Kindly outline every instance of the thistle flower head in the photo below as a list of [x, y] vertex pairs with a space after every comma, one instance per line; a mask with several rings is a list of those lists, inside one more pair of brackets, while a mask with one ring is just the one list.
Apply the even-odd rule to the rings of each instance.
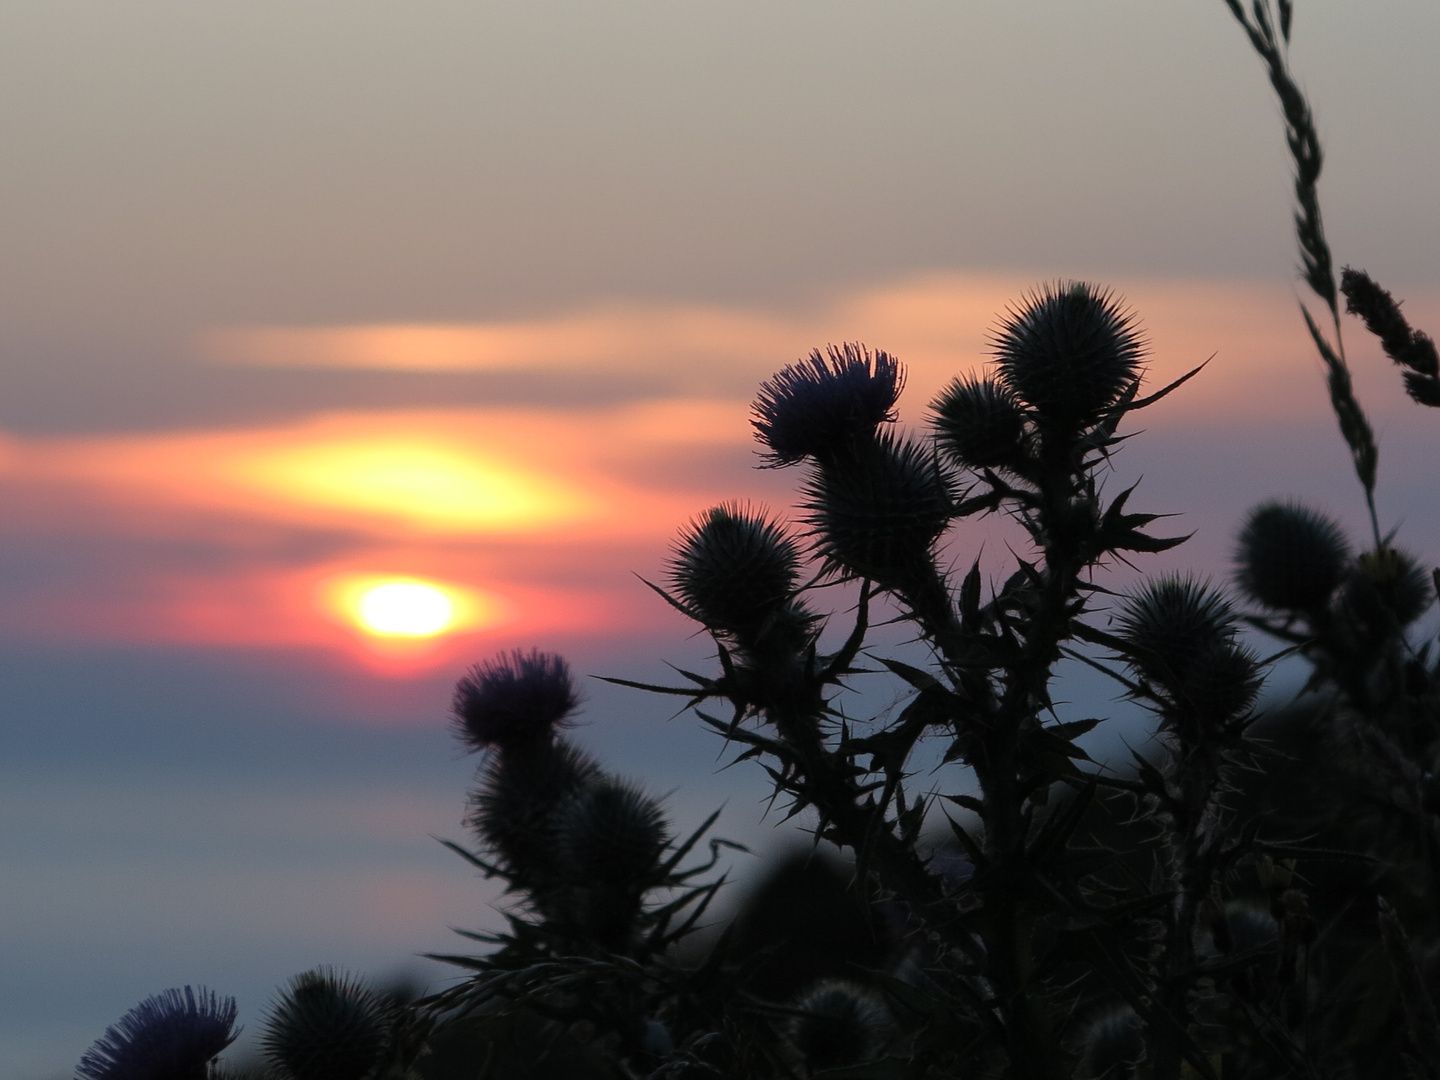
[[296, 976], [270, 1009], [262, 1044], [266, 1058], [292, 1080], [363, 1080], [379, 1065], [387, 1047], [392, 1016], [390, 1006], [369, 988], [343, 975], [323, 968]]
[[1198, 652], [1193, 658], [1183, 680], [1171, 690], [1174, 700], [1204, 720], [1224, 721], [1246, 714], [1256, 702], [1263, 679], [1259, 659], [1253, 651], [1232, 640], [1218, 642]]
[[457, 683], [453, 705], [457, 736], [474, 750], [546, 740], [578, 705], [578, 696], [565, 661], [558, 655], [536, 651], [525, 653], [517, 650], [477, 664]]
[[554, 821], [557, 859], [568, 875], [581, 884], [605, 884], [638, 889], [649, 883], [659, 863], [667, 841], [667, 825], [658, 802], [632, 786], [612, 777], [600, 777], [581, 787], [558, 809]]
[[590, 758], [563, 740], [528, 746], [528, 752], [498, 754], [489, 760], [483, 770], [479, 786], [471, 793], [467, 823], [515, 883], [525, 887], [543, 884], [552, 877], [555, 865], [554, 818], [557, 809], [575, 792], [598, 776], [599, 768]]
[[1136, 672], [1174, 707], [1223, 721], [1248, 710], [1259, 689], [1258, 663], [1253, 655], [1235, 641], [1238, 624], [1232, 609], [1219, 594], [1190, 578], [1167, 576], [1150, 582], [1124, 601], [1117, 615], [1117, 636], [1124, 644], [1125, 659]]
[[1340, 527], [1332, 520], [1308, 508], [1287, 502], [1267, 502], [1251, 510], [1241, 531], [1236, 555], [1237, 579], [1242, 589], [1255, 601], [1274, 610], [1307, 612], [1322, 609], [1345, 577], [1351, 561], [1351, 550]]
[[1386, 547], [1377, 551], [1361, 553], [1341, 592], [1340, 605], [1350, 616], [1373, 628], [1377, 634], [1408, 626], [1425, 613], [1433, 599], [1431, 581], [1413, 557], [1400, 550]]
[[779, 524], [729, 503], [707, 510], [681, 533], [671, 565], [671, 580], [682, 602], [710, 628], [735, 633], [753, 632], [782, 607], [796, 587], [800, 557], [794, 543]]
[[1163, 576], [1145, 583], [1139, 591], [1125, 599], [1117, 615], [1118, 635], [1128, 645], [1127, 657], [1141, 673], [1151, 678], [1163, 678], [1187, 668], [1196, 653], [1212, 643], [1232, 639], [1236, 628], [1235, 616], [1222, 596], [1189, 577]]
[[878, 1058], [893, 1036], [894, 1022], [883, 1000], [874, 992], [842, 979], [827, 979], [819, 982], [796, 1002], [795, 1008], [805, 1014], [792, 1020], [787, 1033], [791, 1046], [809, 1072], [860, 1064]]
[[1143, 1021], [1130, 1007], [1123, 1006], [1101, 1013], [1092, 1020], [1088, 1028], [1079, 1077], [1090, 1080], [1124, 1080], [1146, 1056]]
[[873, 352], [856, 343], [813, 351], [808, 359], [786, 367], [762, 385], [753, 408], [753, 425], [760, 441], [769, 448], [768, 461], [777, 466], [796, 464], [808, 457], [825, 458], [858, 439], [870, 438], [881, 423], [895, 420], [894, 408], [903, 385], [903, 370], [895, 359], [881, 350]]
[[939, 444], [960, 466], [977, 469], [1007, 467], [1019, 462], [1024, 455], [1025, 417], [1019, 402], [1008, 386], [993, 377], [978, 378], [972, 377], [953, 380], [932, 405], [934, 426]]
[[881, 437], [837, 467], [820, 470], [808, 482], [806, 507], [818, 551], [835, 570], [867, 578], [891, 589], [912, 585], [930, 564], [932, 547], [950, 523], [954, 500], [951, 482], [931, 449], [909, 441]]
[[232, 998], [219, 998], [207, 989], [171, 989], [149, 998], [132, 1008], [85, 1053], [77, 1069], [77, 1080], [206, 1080], [211, 1061], [235, 1039], [236, 1001]]
[[1138, 375], [1146, 349], [1132, 316], [1112, 294], [1086, 283], [1071, 282], [1046, 286], [1011, 311], [994, 338], [993, 345], [1001, 376], [1021, 401], [1034, 408], [1041, 431], [1054, 430], [1068, 434], [1091, 423], [1117, 401]]
[[1279, 925], [1269, 906], [1248, 900], [1231, 900], [1225, 906], [1223, 913], [1226, 931], [1231, 949], [1243, 952], [1255, 951], [1273, 945], [1279, 938]]

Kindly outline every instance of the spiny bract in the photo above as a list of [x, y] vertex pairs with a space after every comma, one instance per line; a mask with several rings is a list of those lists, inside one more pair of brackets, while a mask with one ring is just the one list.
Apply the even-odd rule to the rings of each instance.
[[322, 968], [296, 976], [271, 1008], [263, 1043], [266, 1058], [290, 1080], [363, 1080], [375, 1070], [386, 1049], [391, 1019], [391, 1006], [370, 989], [341, 974]]
[[1067, 435], [1094, 422], [1117, 401], [1137, 377], [1146, 347], [1134, 324], [1134, 318], [1112, 294], [1083, 282], [1050, 285], [1026, 298], [1019, 308], [1012, 310], [994, 338], [994, 349], [1001, 376], [1015, 394], [1036, 411], [1040, 432]]
[[671, 565], [671, 580], [680, 600], [710, 628], [735, 633], [753, 631], [782, 606], [795, 589], [801, 556], [781, 525], [735, 505], [727, 504], [708, 509], [680, 535]]

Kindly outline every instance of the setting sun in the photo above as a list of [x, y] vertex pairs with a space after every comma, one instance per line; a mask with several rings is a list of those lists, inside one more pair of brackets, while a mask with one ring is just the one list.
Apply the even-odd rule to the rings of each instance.
[[372, 633], [403, 636], [429, 637], [443, 632], [450, 627], [454, 619], [454, 605], [442, 590], [423, 583], [397, 581], [374, 586], [367, 590], [360, 599], [358, 612], [362, 626]]
[[385, 639], [425, 639], [497, 625], [507, 620], [506, 605], [497, 597], [473, 589], [437, 581], [413, 577], [351, 574], [332, 579], [324, 589], [323, 603], [335, 616], [371, 637]]

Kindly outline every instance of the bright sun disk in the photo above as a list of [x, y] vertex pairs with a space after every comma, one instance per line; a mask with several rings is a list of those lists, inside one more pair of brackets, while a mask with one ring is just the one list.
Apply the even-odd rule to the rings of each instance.
[[455, 621], [455, 605], [442, 589], [417, 581], [391, 581], [369, 587], [360, 595], [357, 607], [359, 621], [366, 630], [374, 634], [414, 637], [429, 637], [445, 632]]
[[334, 620], [358, 630], [371, 638], [398, 644], [491, 628], [507, 622], [512, 615], [509, 604], [500, 596], [472, 586], [422, 577], [342, 571], [321, 581], [316, 598], [320, 606]]

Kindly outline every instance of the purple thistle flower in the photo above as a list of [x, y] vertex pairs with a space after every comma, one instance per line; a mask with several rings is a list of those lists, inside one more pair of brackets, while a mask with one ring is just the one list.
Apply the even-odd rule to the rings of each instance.
[[546, 738], [579, 704], [567, 663], [558, 655], [534, 650], [527, 654], [517, 650], [477, 664], [457, 684], [453, 705], [457, 736], [475, 750]]
[[212, 991], [188, 987], [171, 989], [149, 998], [132, 1008], [86, 1052], [77, 1069], [77, 1080], [206, 1080], [209, 1064], [239, 1033], [233, 1028], [238, 1011], [234, 998], [218, 998]]
[[898, 362], [884, 351], [871, 352], [857, 343], [828, 347], [824, 353], [816, 349], [808, 359], [786, 367], [762, 385], [753, 408], [753, 425], [760, 440], [768, 446], [771, 465], [780, 466], [795, 464], [810, 456], [822, 458], [857, 438], [871, 437], [880, 423], [896, 420], [893, 410], [903, 386], [903, 372]]

